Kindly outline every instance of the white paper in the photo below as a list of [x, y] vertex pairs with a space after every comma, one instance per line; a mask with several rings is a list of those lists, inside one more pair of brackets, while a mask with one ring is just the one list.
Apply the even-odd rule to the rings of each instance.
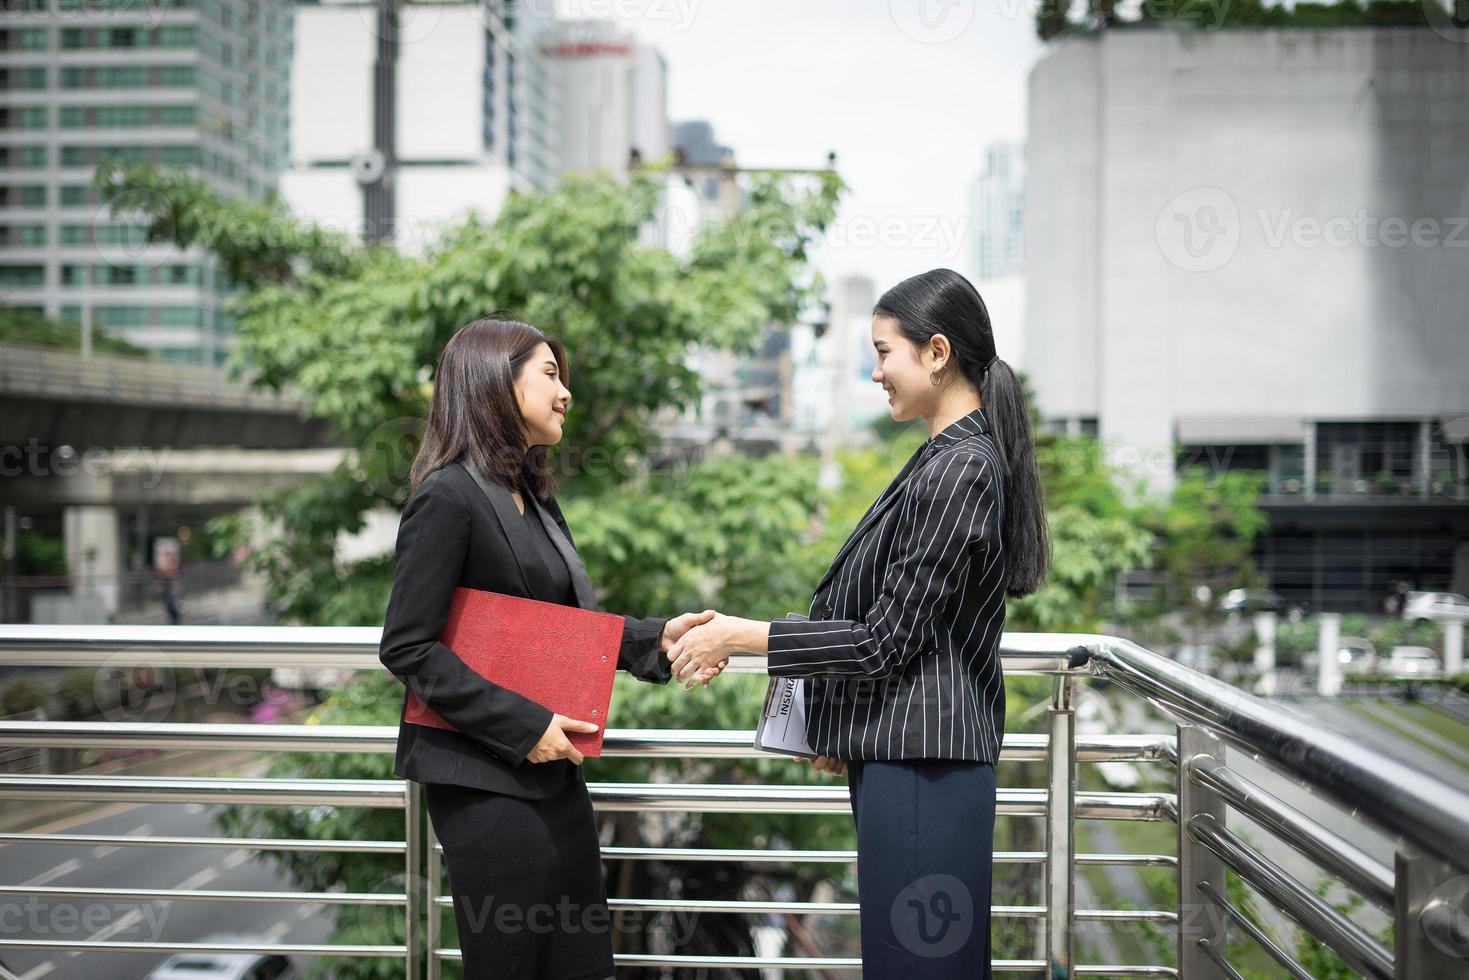
[[755, 748], [781, 754], [815, 758], [817, 754], [811, 748], [807, 739], [806, 720], [805, 682], [803, 678], [771, 677], [755, 741]]
[[[794, 755], [809, 758], [817, 758], [808, 741], [806, 731], [805, 678], [771, 677], [754, 742], [754, 748], [784, 755]], [[792, 612], [787, 615], [786, 620], [806, 620], [804, 615]]]

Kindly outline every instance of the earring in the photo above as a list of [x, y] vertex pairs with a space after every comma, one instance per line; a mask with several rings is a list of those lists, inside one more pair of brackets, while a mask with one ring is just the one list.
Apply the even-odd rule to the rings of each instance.
[[930, 372], [930, 379], [931, 385], [937, 387], [940, 383], [939, 375], [943, 372]]

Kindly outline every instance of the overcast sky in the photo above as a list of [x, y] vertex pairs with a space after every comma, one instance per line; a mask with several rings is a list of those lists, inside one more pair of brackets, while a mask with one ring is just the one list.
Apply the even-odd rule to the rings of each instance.
[[970, 181], [980, 170], [984, 146], [995, 141], [1024, 139], [1026, 78], [1041, 49], [1035, 35], [1031, 3], [1018, 0], [688, 0], [560, 0], [572, 15], [613, 13], [644, 40], [659, 47], [667, 61], [671, 120], [708, 119], [719, 141], [733, 148], [742, 166], [821, 166], [829, 149], [838, 153], [838, 170], [852, 187], [818, 262], [828, 276], [860, 271], [874, 277], [879, 292], [906, 276], [942, 264], [962, 269]]

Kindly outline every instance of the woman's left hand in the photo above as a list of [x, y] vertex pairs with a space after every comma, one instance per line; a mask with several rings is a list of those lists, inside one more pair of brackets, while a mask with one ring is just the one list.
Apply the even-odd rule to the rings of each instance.
[[687, 681], [694, 672], [699, 670], [712, 671], [722, 666], [736, 649], [737, 619], [717, 613], [710, 621], [687, 630], [667, 654], [672, 664], [672, 675], [679, 681]]

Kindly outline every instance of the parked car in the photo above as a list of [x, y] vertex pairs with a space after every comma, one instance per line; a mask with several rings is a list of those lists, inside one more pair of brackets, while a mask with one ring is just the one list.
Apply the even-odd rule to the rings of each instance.
[[1469, 600], [1462, 595], [1444, 592], [1423, 592], [1411, 591], [1406, 593], [1402, 617], [1415, 623], [1422, 621], [1440, 622], [1452, 620], [1469, 621]]
[[1299, 622], [1304, 616], [1307, 610], [1305, 604], [1297, 602], [1288, 602], [1276, 592], [1267, 588], [1240, 588], [1229, 591], [1219, 602], [1220, 611], [1230, 614], [1250, 614], [1260, 612], [1274, 612], [1284, 616], [1293, 622]]
[[[176, 953], [147, 974], [146, 980], [299, 980], [300, 974], [288, 958], [277, 955], [198, 953]], [[205, 943], [243, 945], [269, 942], [258, 937], [211, 935], [200, 941]]]
[[1360, 637], [1344, 637], [1339, 640], [1337, 655], [1338, 668], [1343, 675], [1372, 674], [1377, 668], [1378, 657], [1374, 646], [1368, 639]]
[[1387, 672], [1390, 676], [1402, 678], [1419, 677], [1438, 677], [1442, 671], [1441, 662], [1432, 649], [1419, 646], [1398, 646], [1393, 648], [1388, 659]]

